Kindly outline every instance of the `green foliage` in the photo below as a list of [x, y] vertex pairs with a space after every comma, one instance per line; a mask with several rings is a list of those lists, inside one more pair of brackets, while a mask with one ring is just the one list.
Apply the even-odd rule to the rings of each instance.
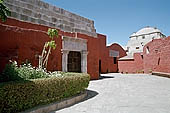
[[38, 68], [32, 67], [30, 63], [21, 65], [22, 66], [18, 66], [16, 61], [13, 61], [15, 62], [11, 62], [10, 64], [7, 64], [0, 78], [0, 82], [16, 81], [23, 80], [34, 79], [41, 78], [45, 78], [49, 77], [49, 73], [47, 73], [44, 69], [40, 69]]
[[46, 48], [49, 47], [53, 48], [54, 50], [56, 47], [55, 39], [54, 41], [53, 39], [55, 36], [58, 37], [58, 30], [49, 28], [47, 33], [51, 39], [51, 41], [47, 42], [45, 46]]
[[21, 65], [18, 69], [18, 76], [19, 76], [24, 79], [26, 80], [30, 79], [45, 78], [49, 77], [47, 72], [45, 70], [37, 68], [31, 66], [31, 64], [26, 64], [28, 65], [25, 64], [23, 65]]
[[49, 28], [47, 34], [49, 35], [50, 39], [50, 41], [46, 42], [45, 43], [42, 53], [39, 57], [39, 68], [47, 67], [45, 68], [47, 68], [48, 59], [51, 52], [51, 48], [54, 49], [56, 49], [56, 43], [54, 39], [54, 37], [58, 37], [58, 30]]
[[47, 33], [50, 37], [51, 38], [53, 39], [55, 36], [58, 37], [58, 31], [55, 29], [53, 29], [49, 28], [48, 31], [48, 33]]
[[45, 46], [46, 48], [49, 47], [53, 48], [54, 50], [56, 48], [56, 44], [54, 40], [50, 40], [52, 41], [47, 42]]
[[6, 20], [8, 15], [9, 17], [11, 14], [11, 13], [7, 7], [5, 6], [3, 2], [5, 1], [1, 0], [0, 1], [0, 18], [4, 23]]
[[14, 81], [17, 80], [22, 80], [22, 78], [17, 75], [19, 74], [18, 71], [17, 63], [15, 62], [11, 62], [11, 64], [7, 64], [0, 78], [0, 82]]
[[21, 81], [2, 83], [0, 85], [0, 112], [3, 113], [9, 113], [14, 112], [12, 113], [23, 111], [27, 109], [32, 108], [38, 105], [47, 104], [75, 95], [85, 90], [88, 86], [90, 78], [88, 74], [80, 74], [72, 73], [72, 75], [59, 77], [52, 77], [48, 78], [36, 79], [29, 81]]

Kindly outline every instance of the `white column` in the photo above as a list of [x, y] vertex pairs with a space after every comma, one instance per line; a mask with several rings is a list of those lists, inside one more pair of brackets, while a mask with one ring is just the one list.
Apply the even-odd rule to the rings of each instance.
[[67, 71], [68, 58], [69, 51], [67, 50], [62, 50], [62, 70], [63, 72], [67, 72], [68, 70]]
[[83, 73], [87, 73], [87, 58], [88, 52], [84, 50], [82, 51], [81, 52], [81, 72]]

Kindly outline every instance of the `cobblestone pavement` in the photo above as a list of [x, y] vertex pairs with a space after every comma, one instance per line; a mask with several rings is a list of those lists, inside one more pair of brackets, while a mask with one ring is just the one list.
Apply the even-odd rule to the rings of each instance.
[[122, 74], [124, 75], [118, 74], [102, 74], [103, 78], [99, 80], [91, 81], [89, 86], [88, 88], [90, 95], [88, 96], [94, 96], [86, 100], [72, 106], [51, 113], [170, 113], [170, 79], [168, 78], [160, 77], [151, 75], [141, 74], [136, 75], [134, 74]]

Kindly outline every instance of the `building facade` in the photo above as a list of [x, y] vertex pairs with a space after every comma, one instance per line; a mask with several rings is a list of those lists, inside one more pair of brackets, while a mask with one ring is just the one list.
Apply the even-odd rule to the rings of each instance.
[[154, 27], [150, 27], [148, 26], [144, 28], [143, 28], [138, 31], [134, 33], [129, 37], [130, 39], [127, 44], [126, 49], [127, 47], [127, 54], [129, 54], [133, 55], [133, 53], [138, 53], [143, 52], [143, 48], [146, 44], [154, 39], [164, 38], [165, 36], [160, 30]]
[[2, 71], [9, 60], [16, 60], [20, 64], [28, 60], [32, 63], [33, 66], [38, 66], [38, 60], [42, 50], [45, 42], [48, 41], [48, 37], [47, 32], [48, 28], [56, 28], [59, 32], [59, 36], [55, 40], [58, 47], [50, 53], [47, 69], [53, 71], [76, 72], [89, 73], [92, 79], [97, 79], [100, 77], [100, 73], [114, 72], [118, 72], [118, 59], [126, 55], [126, 53], [119, 44], [113, 44], [107, 47], [106, 44], [106, 36], [101, 34], [97, 33], [94, 27], [94, 21], [88, 19], [56, 7], [48, 4], [39, 0], [6, 0], [6, 4], [12, 12], [12, 16], [4, 23], [0, 22], [0, 34], [1, 38], [0, 45], [0, 71]]
[[[170, 68], [169, 64], [170, 64], [169, 60], [170, 54], [169, 55], [170, 45], [170, 37], [165, 37], [158, 29], [149, 27], [147, 27], [140, 30], [136, 33], [132, 34], [131, 37], [130, 41], [128, 42], [129, 50], [127, 56], [125, 56], [119, 59], [118, 64], [119, 71], [123, 73], [149, 73], [153, 71], [160, 72], [170, 73]], [[142, 41], [144, 45], [140, 45]], [[140, 36], [139, 34], [144, 34]], [[136, 47], [139, 47], [137, 50]], [[136, 41], [138, 40], [139, 42]], [[138, 39], [139, 38], [141, 39]]]

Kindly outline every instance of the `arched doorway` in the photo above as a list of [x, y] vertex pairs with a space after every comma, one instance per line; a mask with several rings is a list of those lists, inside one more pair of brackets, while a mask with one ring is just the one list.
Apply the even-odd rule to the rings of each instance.
[[68, 72], [81, 72], [81, 53], [79, 52], [74, 51], [70, 51], [68, 55], [68, 65], [67, 63], [68, 67], [67, 65], [68, 69]]

